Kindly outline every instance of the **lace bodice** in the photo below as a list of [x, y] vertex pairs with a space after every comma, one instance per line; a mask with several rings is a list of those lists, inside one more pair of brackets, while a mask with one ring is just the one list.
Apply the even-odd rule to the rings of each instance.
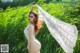
[[34, 30], [34, 26], [31, 24], [27, 26], [24, 30], [25, 37], [29, 40], [29, 36], [28, 31], [29, 26], [33, 27], [32, 28], [32, 36], [31, 34], [32, 37], [30, 38], [35, 39]]

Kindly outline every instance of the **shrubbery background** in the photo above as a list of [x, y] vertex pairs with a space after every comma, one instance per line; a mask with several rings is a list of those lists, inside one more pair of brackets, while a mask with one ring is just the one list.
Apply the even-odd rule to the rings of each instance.
[[[13, 6], [13, 3], [5, 8], [0, 8], [0, 44], [9, 44], [10, 49], [10, 53], [27, 53], [27, 40], [23, 32], [25, 28], [29, 23], [28, 18], [29, 12], [31, 8], [31, 6], [32, 4], [37, 2], [38, 6], [39, 5], [46, 11], [50, 14], [63, 21], [68, 23], [73, 24], [77, 26], [79, 32], [78, 37], [78, 39], [75, 47], [74, 48], [74, 53], [79, 53], [80, 51], [80, 6], [79, 1], [77, 0], [78, 2], [73, 2], [71, 1], [66, 3], [61, 1], [55, 1], [55, 2], [51, 0], [52, 1], [47, 0], [41, 1], [43, 0], [35, 0], [31, 2], [28, 1], [26, 0], [27, 3], [29, 2], [29, 4], [26, 4], [22, 6], [22, 3], [21, 5], [18, 3], [16, 4], [15, 2]], [[58, 43], [57, 42], [51, 35], [48, 30], [45, 24], [46, 23], [43, 23], [43, 27], [40, 31], [38, 35], [36, 37], [41, 43], [42, 44], [41, 53], [65, 53]], [[34, 10], [37, 12], [37, 9]], [[22, 1], [23, 1], [24, 0], [19, 0]], [[25, 3], [21, 2], [23, 3], [23, 4]], [[15, 6], [17, 7], [14, 7]]]

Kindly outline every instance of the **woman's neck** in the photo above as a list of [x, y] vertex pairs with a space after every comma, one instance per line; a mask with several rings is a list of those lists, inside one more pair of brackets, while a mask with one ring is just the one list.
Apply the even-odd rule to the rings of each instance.
[[30, 24], [34, 26], [33, 22], [32, 24], [31, 22]]

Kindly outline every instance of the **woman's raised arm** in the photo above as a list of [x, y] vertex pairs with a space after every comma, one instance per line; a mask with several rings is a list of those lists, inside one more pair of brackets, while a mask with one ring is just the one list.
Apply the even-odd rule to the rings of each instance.
[[36, 6], [36, 4], [35, 4], [33, 5], [32, 6], [30, 11], [31, 13]]

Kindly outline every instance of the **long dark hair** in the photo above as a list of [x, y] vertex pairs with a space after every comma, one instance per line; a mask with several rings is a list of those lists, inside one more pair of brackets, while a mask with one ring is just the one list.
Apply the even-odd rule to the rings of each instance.
[[29, 17], [31, 13], [34, 14], [35, 17], [34, 22], [34, 28], [35, 34], [37, 34], [41, 28], [42, 26], [42, 20], [41, 22], [38, 18], [38, 14], [34, 12], [31, 11], [29, 14]]

